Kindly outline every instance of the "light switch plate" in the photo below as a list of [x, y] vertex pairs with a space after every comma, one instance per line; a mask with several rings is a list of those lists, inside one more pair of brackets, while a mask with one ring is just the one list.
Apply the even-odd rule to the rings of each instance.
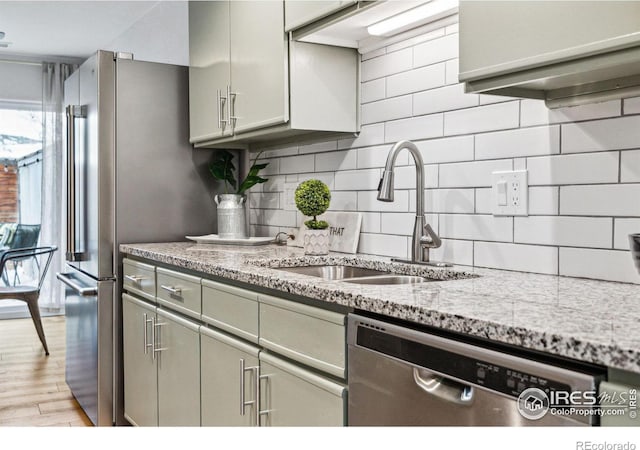
[[284, 210], [297, 210], [295, 203], [295, 191], [299, 183], [296, 182], [292, 183], [284, 183]]
[[[528, 216], [528, 170], [518, 170], [516, 171], [500, 171], [492, 173], [492, 210], [494, 216]], [[506, 205], [504, 199], [504, 189], [506, 185]]]

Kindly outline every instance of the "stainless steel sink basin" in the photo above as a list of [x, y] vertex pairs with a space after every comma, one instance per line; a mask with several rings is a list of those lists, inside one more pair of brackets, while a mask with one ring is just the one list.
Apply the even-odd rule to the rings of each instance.
[[329, 265], [325, 266], [310, 266], [296, 267], [276, 268], [279, 270], [311, 276], [319, 277], [328, 280], [340, 280], [359, 277], [368, 277], [376, 275], [387, 275], [390, 273], [371, 269], [340, 265]]
[[318, 277], [327, 280], [331, 280], [342, 281], [355, 284], [380, 285], [409, 284], [421, 283], [429, 280], [423, 277], [415, 276], [402, 275], [371, 269], [340, 265], [330, 265], [326, 266], [310, 266], [279, 268], [276, 269], [289, 272]]
[[382, 276], [367, 277], [343, 280], [344, 282], [349, 283], [371, 285], [389, 285], [422, 283], [426, 281], [433, 281], [423, 277], [403, 275], [380, 275]]

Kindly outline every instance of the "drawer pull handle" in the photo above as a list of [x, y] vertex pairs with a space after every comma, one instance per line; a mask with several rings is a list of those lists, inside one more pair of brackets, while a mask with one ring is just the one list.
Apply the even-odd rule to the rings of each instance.
[[171, 286], [161, 285], [161, 289], [162, 289], [168, 292], [173, 295], [181, 295], [182, 291], [182, 288], [178, 287], [175, 287]]
[[135, 284], [141, 284], [142, 280], [143, 280], [146, 278], [142, 276], [130, 275], [126, 275], [125, 278]]

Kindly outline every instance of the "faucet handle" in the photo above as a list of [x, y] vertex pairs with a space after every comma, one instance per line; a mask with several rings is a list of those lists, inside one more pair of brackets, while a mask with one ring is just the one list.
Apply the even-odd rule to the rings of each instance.
[[420, 241], [420, 245], [424, 248], [436, 248], [440, 247], [442, 243], [439, 237], [428, 223], [426, 223], [423, 228], [426, 235], [421, 236]]

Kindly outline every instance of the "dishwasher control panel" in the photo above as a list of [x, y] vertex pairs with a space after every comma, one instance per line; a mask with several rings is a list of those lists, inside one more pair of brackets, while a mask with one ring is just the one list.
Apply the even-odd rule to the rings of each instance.
[[357, 345], [416, 365], [437, 373], [515, 397], [527, 388], [538, 388], [546, 392], [555, 391], [571, 391], [570, 385], [537, 375], [494, 363], [460, 354], [387, 333], [378, 329], [360, 326], [357, 335]]

